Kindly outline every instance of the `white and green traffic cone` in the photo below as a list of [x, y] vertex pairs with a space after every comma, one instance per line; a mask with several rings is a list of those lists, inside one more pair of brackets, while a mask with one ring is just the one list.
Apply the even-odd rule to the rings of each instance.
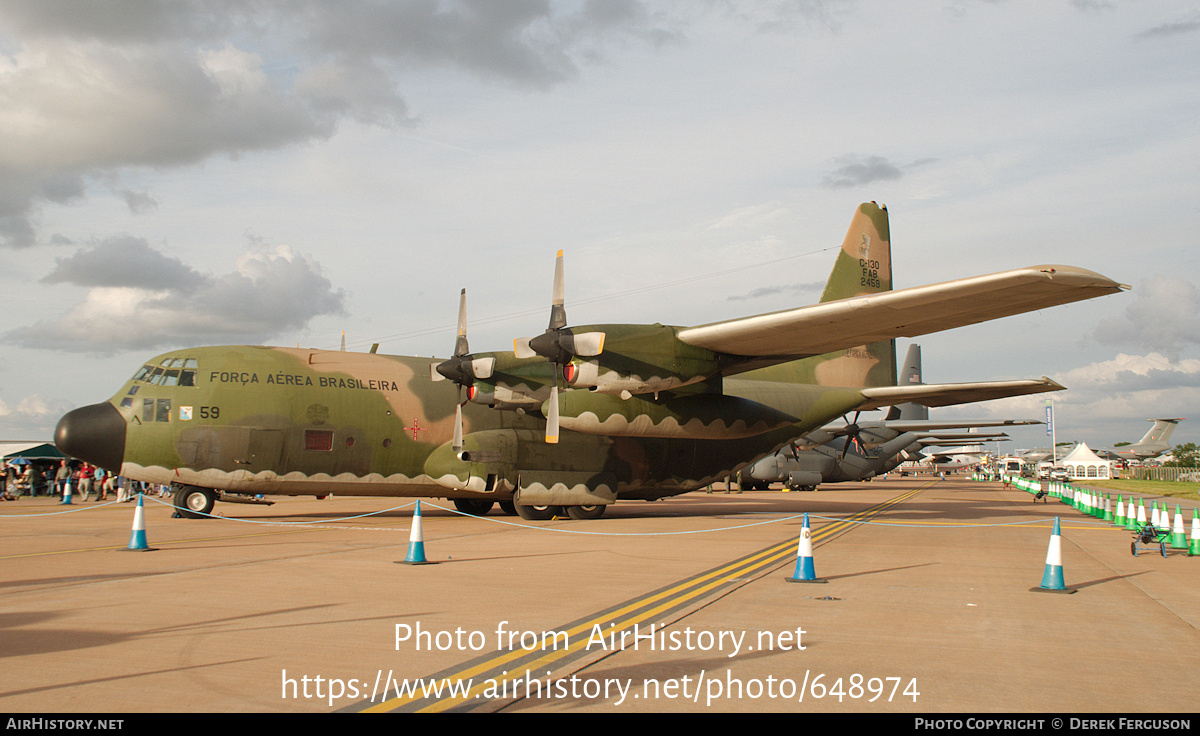
[[1177, 503], [1173, 524], [1171, 538], [1171, 545], [1172, 549], [1189, 549], [1184, 531], [1182, 513], [1179, 505]]

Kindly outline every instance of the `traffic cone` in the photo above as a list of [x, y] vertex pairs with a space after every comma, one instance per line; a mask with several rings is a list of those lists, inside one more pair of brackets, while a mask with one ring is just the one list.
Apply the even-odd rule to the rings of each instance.
[[1106, 494], [1105, 497], [1103, 519], [1104, 521], [1113, 522], [1114, 516], [1111, 498], [1111, 494]]
[[417, 499], [413, 517], [408, 550], [406, 559], [401, 564], [419, 565], [432, 563], [426, 559], [424, 545], [420, 501]]
[[1043, 578], [1039, 587], [1030, 590], [1041, 592], [1074, 593], [1078, 591], [1065, 588], [1063, 572], [1061, 550], [1061, 535], [1059, 518], [1056, 517], [1047, 553]]
[[1115, 515], [1113, 521], [1114, 525], [1123, 527], [1126, 523], [1125, 510], [1123, 498], [1119, 493]]
[[1193, 509], [1193, 519], [1191, 525], [1189, 556], [1200, 556], [1200, 511]]
[[805, 513], [798, 547], [796, 567], [792, 577], [785, 579], [789, 582], [820, 583], [826, 583], [828, 580], [818, 579], [815, 574], [809, 516]]
[[126, 551], [153, 551], [153, 549], [148, 547], [145, 526], [143, 499], [142, 494], [139, 493], [137, 506], [135, 510], [131, 536]]
[[60, 505], [72, 505], [72, 490], [71, 483], [68, 479], [64, 487], [63, 498]]
[[1171, 545], [1172, 549], [1188, 549], [1188, 545], [1184, 534], [1182, 514], [1181, 509], [1177, 503], [1174, 519], [1173, 527], [1171, 537]]

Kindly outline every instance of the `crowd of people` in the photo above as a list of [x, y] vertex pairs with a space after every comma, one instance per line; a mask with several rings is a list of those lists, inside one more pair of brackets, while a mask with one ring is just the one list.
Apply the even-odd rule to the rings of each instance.
[[133, 501], [136, 492], [155, 493], [161, 497], [168, 494], [168, 488], [129, 479], [82, 461], [52, 461], [46, 468], [44, 461], [27, 461], [23, 464], [5, 461], [0, 468], [0, 480], [4, 484], [0, 496], [4, 500], [14, 500], [23, 494], [33, 497], [40, 495], [63, 497], [69, 483], [73, 499], [81, 501], [107, 501], [111, 495], [117, 503]]

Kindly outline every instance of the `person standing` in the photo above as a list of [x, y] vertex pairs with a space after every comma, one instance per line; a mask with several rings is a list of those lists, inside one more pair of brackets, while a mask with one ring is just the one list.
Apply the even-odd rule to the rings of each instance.
[[71, 471], [65, 458], [60, 464], [56, 472], [55, 479], [55, 493], [61, 499], [64, 493], [65, 487], [70, 478]]

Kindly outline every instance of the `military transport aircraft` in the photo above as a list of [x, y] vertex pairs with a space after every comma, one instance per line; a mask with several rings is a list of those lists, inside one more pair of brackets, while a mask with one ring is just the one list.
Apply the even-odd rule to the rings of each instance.
[[[919, 460], [923, 448], [968, 438], [1007, 439], [1003, 433], [981, 434], [949, 433], [951, 429], [990, 427], [1005, 427], [1041, 423], [1027, 420], [930, 420], [928, 407], [914, 402], [893, 407], [885, 419], [864, 421], [845, 419], [844, 425], [829, 425], [794, 440], [777, 452], [761, 459], [741, 472], [742, 488], [765, 488], [772, 482], [780, 481], [792, 490], [814, 490], [819, 484], [865, 480], [888, 472], [905, 462]], [[921, 385], [921, 352], [919, 344], [911, 344], [908, 349], [899, 379], [899, 385], [910, 386]], [[1028, 393], [1028, 386], [1013, 386], [1014, 395]], [[1046, 385], [1042, 390], [1058, 390], [1064, 387]]]
[[[887, 210], [871, 202], [857, 209], [819, 305], [690, 327], [620, 324], [570, 327], [565, 316], [561, 252], [556, 267], [550, 323], [542, 335], [516, 341], [512, 352], [471, 353], [462, 316], [454, 353], [448, 360], [297, 348], [234, 346], [174, 350], [147, 361], [109, 401], [72, 410], [59, 421], [54, 438], [62, 451], [135, 479], [174, 486], [176, 505], [191, 517], [210, 513], [215, 500], [231, 494], [330, 494], [452, 498], [461, 510], [484, 514], [496, 500], [508, 504], [524, 518], [545, 519], [564, 512], [574, 518], [597, 518], [617, 499], [656, 499], [704, 487], [840, 415], [910, 401], [930, 402], [987, 388], [950, 385], [896, 386], [894, 340], [1117, 292], [1129, 288], [1090, 271], [1068, 266], [1044, 265], [893, 291]], [[1054, 382], [1025, 381], [1034, 392]]]

